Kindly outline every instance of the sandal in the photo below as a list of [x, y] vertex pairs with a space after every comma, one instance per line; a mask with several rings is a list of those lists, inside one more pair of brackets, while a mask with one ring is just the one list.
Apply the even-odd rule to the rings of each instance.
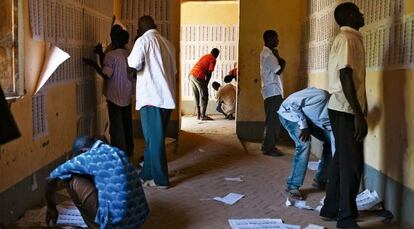
[[212, 118], [208, 116], [205, 116], [200, 118], [202, 119], [200, 120], [204, 121], [215, 120], [213, 119]]
[[298, 200], [303, 200], [303, 198], [299, 190], [300, 189], [286, 189], [286, 191], [290, 198]]

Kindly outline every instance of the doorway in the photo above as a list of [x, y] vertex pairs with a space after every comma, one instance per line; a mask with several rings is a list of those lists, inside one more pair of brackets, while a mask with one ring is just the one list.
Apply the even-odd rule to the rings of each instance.
[[[216, 81], [223, 86], [227, 84], [224, 81], [224, 77], [229, 74], [231, 70], [237, 68], [238, 56], [239, 28], [239, 1], [182, 1], [181, 6], [180, 61], [181, 95], [181, 129], [189, 132], [216, 133], [222, 131], [233, 134], [235, 133], [235, 120], [230, 120], [216, 110], [218, 104], [216, 101], [216, 92], [212, 86], [212, 82]], [[205, 121], [197, 120], [195, 104], [189, 74], [193, 67], [202, 56], [209, 53], [214, 48], [220, 49], [220, 54], [217, 60], [215, 68], [208, 86], [209, 94], [209, 100], [206, 114], [215, 120], [209, 121]], [[234, 80], [230, 83], [237, 89], [237, 81]]]

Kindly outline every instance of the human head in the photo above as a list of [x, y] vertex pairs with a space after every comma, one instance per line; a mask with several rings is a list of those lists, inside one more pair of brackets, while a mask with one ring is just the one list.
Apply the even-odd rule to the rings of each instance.
[[276, 31], [272, 30], [266, 30], [263, 34], [263, 39], [266, 47], [268, 47], [272, 49], [277, 47], [279, 42], [278, 37], [278, 35]]
[[72, 150], [73, 156], [76, 156], [88, 150], [93, 146], [94, 142], [95, 142], [93, 138], [88, 136], [78, 136], [74, 141], [72, 145]]
[[216, 81], [215, 80], [212, 84], [212, 86], [217, 92], [220, 87], [221, 86], [220, 83], [219, 83]]
[[339, 5], [335, 8], [334, 14], [335, 20], [339, 26], [349, 26], [357, 30], [365, 25], [363, 14], [361, 13], [359, 9], [355, 4], [350, 2], [346, 2]]
[[218, 57], [220, 52], [219, 49], [215, 48], [214, 47], [211, 51], [211, 53], [216, 59]]
[[122, 30], [116, 30], [111, 33], [111, 38], [113, 45], [117, 48], [123, 48], [128, 42], [129, 38], [129, 34], [126, 30], [120, 29]]
[[138, 36], [142, 36], [145, 32], [152, 29], [156, 29], [157, 27], [154, 21], [154, 19], [150, 16], [147, 15], [140, 17], [138, 21], [138, 27], [137, 34]]
[[232, 75], [226, 75], [224, 78], [224, 82], [226, 83], [230, 83], [234, 78], [234, 76]]

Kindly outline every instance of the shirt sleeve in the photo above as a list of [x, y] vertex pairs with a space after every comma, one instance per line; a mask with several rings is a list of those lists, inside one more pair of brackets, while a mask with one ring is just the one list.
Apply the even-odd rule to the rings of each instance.
[[142, 45], [140, 42], [142, 42], [141, 41], [140, 37], [135, 43], [133, 48], [130, 54], [127, 59], [129, 67], [134, 68], [139, 71], [141, 70], [144, 65], [145, 57]]
[[337, 49], [337, 57], [338, 69], [341, 69], [349, 67], [349, 68], [353, 68], [352, 52], [352, 48], [350, 44], [350, 41], [344, 36], [343, 35], [338, 41], [336, 49]]
[[281, 111], [282, 114], [284, 118], [288, 119], [289, 121], [296, 122], [299, 126], [300, 129], [304, 129], [308, 128], [308, 124], [306, 120], [306, 117], [303, 112], [300, 102], [296, 100], [294, 100], [287, 103], [282, 104], [284, 111]]
[[277, 73], [281, 68], [280, 64], [279, 63], [277, 58], [273, 56], [269, 55], [265, 57], [264, 58], [264, 66], [270, 70], [268, 71], [274, 72], [272, 73]]
[[88, 152], [80, 155], [68, 161], [61, 165], [51, 172], [50, 177], [51, 178], [67, 179], [71, 177], [73, 173], [74, 174], [79, 174], [92, 175], [89, 170], [90, 170], [89, 166], [90, 164], [89, 162], [93, 161], [92, 155]]
[[108, 54], [107, 54], [104, 59], [104, 62], [102, 71], [106, 76], [111, 77], [112, 77], [114, 71], [113, 69], [114, 63], [114, 59], [112, 55]]

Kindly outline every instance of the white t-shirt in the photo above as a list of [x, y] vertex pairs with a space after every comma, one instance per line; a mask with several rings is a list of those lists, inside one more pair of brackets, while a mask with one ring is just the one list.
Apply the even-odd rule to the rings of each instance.
[[149, 30], [137, 39], [131, 52], [128, 58], [128, 64], [130, 67], [138, 70], [136, 85], [136, 110], [140, 110], [144, 106], [153, 106], [168, 109], [175, 109], [176, 87], [176, 78], [175, 76], [177, 72], [175, 56], [175, 48], [168, 40], [160, 35], [155, 29]]
[[352, 75], [358, 101], [363, 112], [366, 112], [367, 107], [365, 85], [365, 79], [366, 75], [365, 68], [365, 51], [363, 45], [362, 36], [360, 32], [350, 27], [343, 26], [340, 33], [336, 37], [334, 41], [329, 55], [328, 72], [328, 86], [331, 96], [327, 107], [330, 109], [347, 113], [355, 114], [344, 94], [340, 79], [340, 71], [338, 70], [348, 67], [354, 71]]

